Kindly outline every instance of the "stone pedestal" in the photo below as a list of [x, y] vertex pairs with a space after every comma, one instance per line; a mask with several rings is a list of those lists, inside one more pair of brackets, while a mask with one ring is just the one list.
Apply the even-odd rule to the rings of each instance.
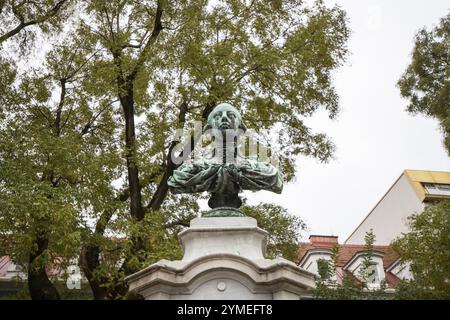
[[189, 228], [181, 232], [179, 236], [184, 252], [183, 260], [175, 261], [162, 260], [126, 278], [131, 290], [147, 299], [185, 299], [189, 300], [200, 299], [216, 299], [220, 300], [233, 299], [299, 299], [310, 294], [311, 289], [316, 285], [314, 275], [300, 268], [290, 261], [280, 258], [271, 260], [264, 258], [265, 247], [268, 233], [258, 227], [255, 219], [247, 217], [209, 217], [192, 219]]

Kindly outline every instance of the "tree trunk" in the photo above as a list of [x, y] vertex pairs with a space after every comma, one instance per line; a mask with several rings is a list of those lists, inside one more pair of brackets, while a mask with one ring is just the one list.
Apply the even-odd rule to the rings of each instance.
[[99, 266], [99, 261], [100, 247], [95, 245], [87, 245], [83, 247], [80, 256], [80, 263], [82, 270], [88, 281], [90, 285], [91, 289], [93, 293], [94, 300], [105, 300], [107, 292], [106, 287], [102, 286], [106, 281], [106, 279], [102, 280], [94, 276], [94, 273]]
[[39, 235], [36, 237], [37, 251], [29, 253], [28, 280], [28, 284], [30, 295], [33, 300], [60, 300], [60, 296], [53, 284], [49, 279], [46, 270], [45, 265], [39, 265], [35, 266], [36, 261], [39, 257], [48, 247], [48, 238], [45, 236]]
[[134, 118], [135, 114], [134, 106], [133, 85], [133, 80], [125, 80], [119, 76], [118, 78], [119, 98], [123, 110], [125, 121], [125, 134], [126, 156], [128, 176], [128, 183], [130, 194], [130, 213], [132, 217], [139, 221], [143, 219], [145, 214], [142, 205], [141, 189], [139, 181], [139, 173], [135, 158], [136, 156], [136, 146], [135, 142], [136, 138], [135, 129], [135, 122]]

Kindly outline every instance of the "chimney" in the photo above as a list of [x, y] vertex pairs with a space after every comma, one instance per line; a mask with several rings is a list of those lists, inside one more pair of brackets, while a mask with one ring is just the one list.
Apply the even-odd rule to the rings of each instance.
[[321, 243], [325, 244], [338, 244], [338, 236], [317, 235], [310, 235], [309, 239], [312, 245], [313, 244], [317, 244]]

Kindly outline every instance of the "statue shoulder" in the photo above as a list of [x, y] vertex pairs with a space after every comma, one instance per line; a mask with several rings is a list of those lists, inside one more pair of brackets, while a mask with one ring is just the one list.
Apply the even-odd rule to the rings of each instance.
[[264, 162], [256, 160], [257, 159], [246, 158], [239, 162], [239, 167], [242, 168], [247, 168], [255, 170], [267, 169], [272, 170], [276, 170], [276, 169], [273, 165], [268, 162]]

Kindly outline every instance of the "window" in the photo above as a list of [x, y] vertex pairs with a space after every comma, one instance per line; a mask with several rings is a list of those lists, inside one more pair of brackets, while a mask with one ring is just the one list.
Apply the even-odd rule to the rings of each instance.
[[19, 265], [14, 264], [12, 263], [9, 267], [7, 271], [8, 272], [13, 273], [17, 272], [21, 272], [23, 268]]
[[437, 187], [439, 190], [444, 191], [450, 191], [450, 185], [444, 184], [438, 184]]
[[435, 184], [428, 183], [424, 183], [423, 185], [427, 191], [433, 192], [437, 189], [436, 188]]
[[378, 284], [380, 281], [377, 264], [373, 264], [371, 265], [370, 265], [367, 271], [368, 271], [367, 283], [374, 284]]
[[423, 185], [427, 193], [433, 195], [450, 195], [450, 184], [446, 184], [428, 183], [423, 183]]

